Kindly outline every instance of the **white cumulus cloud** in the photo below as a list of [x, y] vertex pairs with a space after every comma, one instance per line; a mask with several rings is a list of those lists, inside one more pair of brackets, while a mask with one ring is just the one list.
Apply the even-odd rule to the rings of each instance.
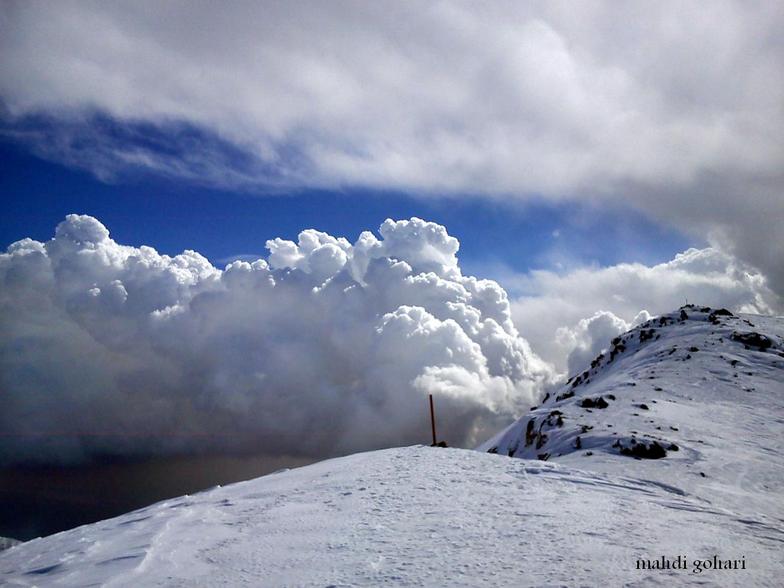
[[506, 293], [497, 283], [462, 275], [456, 256], [459, 244], [442, 226], [417, 219], [383, 222], [379, 238], [366, 231], [354, 243], [313, 230], [302, 231], [296, 243], [279, 239], [268, 241], [269, 258], [234, 262], [221, 271], [194, 250], [170, 258], [149, 247], [128, 247], [115, 242], [98, 219], [70, 214], [46, 243], [23, 238], [0, 255], [0, 463], [78, 460], [102, 455], [137, 456], [208, 451], [323, 456], [373, 447], [428, 441], [427, 393], [435, 394], [441, 436], [454, 445], [471, 444], [495, 431], [531, 404], [552, 376], [551, 368], [537, 357], [515, 329]]
[[625, 332], [635, 325], [644, 322], [650, 318], [648, 311], [641, 311], [631, 324], [607, 311], [598, 311], [592, 317], [581, 319], [573, 328], [561, 327], [556, 330], [555, 339], [559, 346], [569, 350], [567, 361], [568, 374], [572, 375], [584, 370], [589, 363], [601, 352], [607, 349], [612, 338], [621, 333]]
[[535, 271], [514, 280], [515, 286], [525, 293], [512, 301], [512, 313], [516, 325], [531, 343], [536, 352], [556, 366], [559, 371], [573, 373], [579, 370], [605, 347], [612, 337], [645, 320], [651, 315], [666, 313], [688, 302], [715, 307], [725, 307], [733, 311], [768, 314], [775, 314], [783, 310], [782, 299], [769, 288], [767, 278], [757, 270], [725, 252], [710, 247], [702, 249], [693, 248], [678, 254], [670, 261], [651, 266], [625, 263], [602, 268], [586, 267], [562, 273], [547, 271]]

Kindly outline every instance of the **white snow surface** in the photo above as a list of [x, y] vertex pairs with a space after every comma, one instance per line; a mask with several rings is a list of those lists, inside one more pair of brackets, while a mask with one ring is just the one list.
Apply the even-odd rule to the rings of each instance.
[[0, 551], [7, 549], [20, 543], [20, 541], [12, 538], [4, 537], [0, 536]]
[[[573, 389], [576, 395], [556, 402], [553, 397], [482, 446], [486, 452], [416, 446], [356, 454], [162, 502], [125, 515], [18, 545], [0, 554], [0, 584], [11, 586], [321, 586], [622, 586], [777, 586], [784, 568], [783, 465], [778, 445], [784, 437], [783, 318], [751, 316], [710, 318], [710, 312], [686, 307], [686, 320], [676, 311], [661, 327], [657, 318], [630, 331], [611, 347], [624, 349], [600, 359], [579, 384], [566, 383], [557, 395]], [[661, 459], [639, 459], [621, 454], [616, 440], [631, 448], [631, 438], [642, 444], [658, 443], [667, 453]], [[687, 558], [687, 570], [637, 570], [636, 560], [680, 556]], [[746, 569], [694, 571], [694, 559], [744, 560]], [[766, 349], [732, 340], [732, 333], [763, 333], [771, 343]], [[609, 397], [607, 408], [587, 410], [579, 405], [584, 398]], [[537, 450], [538, 437], [526, 446], [526, 430], [533, 417], [535, 434], [548, 435]], [[549, 461], [508, 458], [511, 451], [517, 458], [549, 453]]]
[[[644, 323], [613, 340], [599, 357], [525, 416], [478, 448], [523, 458], [556, 460], [561, 464], [613, 475], [629, 475], [675, 486], [688, 495], [713, 506], [746, 513], [753, 519], [781, 528], [784, 521], [784, 457], [779, 447], [784, 437], [784, 318], [755, 315], [728, 316], [715, 313], [716, 309], [689, 306]], [[620, 455], [621, 449], [656, 443], [667, 452], [663, 459], [637, 459]], [[735, 338], [757, 334], [770, 341], [767, 348], [746, 344]], [[583, 402], [605, 400], [607, 408], [583, 408]]]
[[[578, 585], [583, 584], [673, 585], [711, 580], [722, 585], [762, 584], [781, 569], [781, 532], [763, 520], [720, 508], [690, 496], [675, 487], [629, 477], [603, 475], [550, 463], [513, 459], [466, 450], [411, 447], [352, 455], [164, 502], [116, 518], [19, 545], [0, 555], [0, 579], [10, 586], [56, 585], [71, 586], [206, 586], [229, 585], [276, 586], [375, 586], [384, 584], [418, 586]], [[636, 571], [636, 557], [681, 553], [696, 557], [747, 555], [747, 571], [695, 572]]]

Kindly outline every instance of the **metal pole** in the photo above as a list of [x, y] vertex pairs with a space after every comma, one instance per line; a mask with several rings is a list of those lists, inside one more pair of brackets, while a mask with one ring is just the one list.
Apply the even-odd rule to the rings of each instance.
[[433, 447], [437, 445], [436, 436], [435, 419], [434, 414], [434, 410], [433, 397], [431, 393], [429, 396], [431, 422]]

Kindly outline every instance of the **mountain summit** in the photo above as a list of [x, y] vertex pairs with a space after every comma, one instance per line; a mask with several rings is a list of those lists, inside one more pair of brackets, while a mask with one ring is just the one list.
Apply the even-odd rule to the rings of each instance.
[[173, 586], [214, 585], [329, 586], [669, 585], [776, 586], [782, 570], [784, 464], [778, 445], [784, 437], [784, 319], [731, 313], [727, 310], [688, 306], [643, 324], [611, 341], [606, 351], [519, 420], [474, 451], [415, 446], [352, 455], [159, 503], [126, 515], [21, 544], [0, 553], [0, 582], [12, 586], [52, 585]]
[[784, 431], [784, 319], [757, 315], [735, 315], [727, 310], [688, 305], [672, 313], [656, 317], [619, 336], [581, 372], [572, 376], [561, 388], [548, 394], [542, 403], [478, 449], [520, 458], [548, 460], [603, 473], [633, 475], [670, 484], [715, 506], [740, 511], [748, 511], [780, 523], [784, 458], [779, 448]]

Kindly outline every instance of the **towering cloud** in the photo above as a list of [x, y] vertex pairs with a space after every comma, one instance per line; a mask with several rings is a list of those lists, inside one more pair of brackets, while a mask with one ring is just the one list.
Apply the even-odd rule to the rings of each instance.
[[506, 293], [497, 283], [462, 275], [456, 256], [459, 244], [442, 226], [416, 219], [382, 223], [379, 238], [366, 231], [353, 243], [312, 229], [301, 232], [297, 243], [278, 239], [267, 242], [270, 257], [253, 262], [237, 261], [220, 271], [194, 250], [170, 258], [144, 246], [137, 248], [117, 244], [96, 218], [69, 214], [46, 244], [28, 239], [14, 242], [0, 258], [0, 463], [73, 461], [107, 454], [125, 456], [214, 451], [294, 454], [317, 457], [366, 448], [428, 440], [426, 394], [435, 394], [444, 437], [454, 444], [469, 444], [499, 427], [528, 406], [552, 374], [513, 327]]
[[607, 348], [613, 337], [628, 330], [633, 326], [649, 319], [650, 314], [642, 310], [631, 324], [607, 311], [598, 311], [592, 317], [581, 319], [574, 328], [560, 327], [556, 332], [556, 340], [559, 345], [569, 351], [567, 362], [568, 373], [572, 375], [584, 370], [589, 364], [602, 350]]

